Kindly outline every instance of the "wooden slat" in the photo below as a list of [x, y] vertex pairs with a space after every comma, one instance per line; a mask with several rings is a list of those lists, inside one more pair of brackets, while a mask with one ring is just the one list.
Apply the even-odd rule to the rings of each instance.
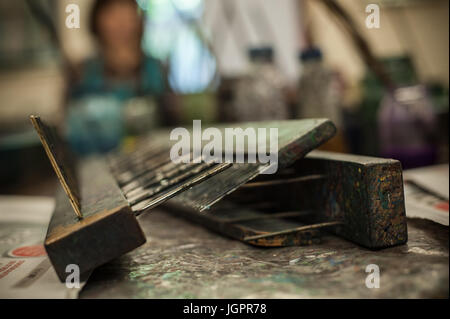
[[80, 219], [82, 215], [80, 204], [79, 186], [78, 183], [75, 168], [75, 161], [72, 154], [70, 154], [68, 149], [59, 137], [55, 129], [47, 125], [37, 116], [31, 115], [30, 119], [40, 139], [44, 149], [64, 190], [68, 197], [75, 213]]
[[[309, 152], [322, 144], [332, 137], [335, 133], [336, 129], [330, 121], [325, 119], [308, 119], [305, 120], [269, 122], [249, 123], [242, 123], [243, 128], [250, 127], [263, 127], [267, 128], [274, 127], [278, 128], [279, 132], [278, 153], [278, 163], [279, 169], [286, 167], [305, 156]], [[183, 202], [190, 206], [196, 210], [202, 211], [206, 210], [226, 196], [245, 184], [256, 178], [267, 165], [245, 163], [243, 164], [235, 163], [228, 169], [216, 175], [187, 191], [177, 196], [174, 200]]]
[[68, 264], [78, 264], [81, 274], [86, 273], [105, 263], [142, 245], [146, 240], [144, 235], [135, 216], [103, 161], [99, 159], [92, 158], [81, 162], [77, 168], [79, 174], [81, 189], [81, 207], [83, 214], [83, 218], [79, 219], [74, 215], [67, 198], [61, 188], [57, 194], [55, 210], [51, 219], [45, 241], [45, 248], [52, 263], [59, 277], [63, 281], [66, 277], [65, 269]]

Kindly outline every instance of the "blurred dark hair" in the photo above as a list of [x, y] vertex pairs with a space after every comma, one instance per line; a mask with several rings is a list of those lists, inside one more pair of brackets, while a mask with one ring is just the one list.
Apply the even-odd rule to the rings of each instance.
[[[89, 25], [90, 30], [95, 37], [99, 38], [98, 28], [97, 24], [97, 20], [100, 13], [103, 10], [109, 6], [115, 3], [127, 3], [132, 5], [136, 7], [136, 11], [140, 8], [137, 4], [136, 0], [95, 0], [91, 10]], [[141, 30], [141, 36], [143, 32], [143, 25], [142, 23]], [[142, 21], [143, 23], [143, 19], [141, 19]]]

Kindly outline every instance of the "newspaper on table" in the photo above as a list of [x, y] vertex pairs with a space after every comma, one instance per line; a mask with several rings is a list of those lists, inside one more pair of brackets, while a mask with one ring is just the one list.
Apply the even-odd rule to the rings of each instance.
[[77, 298], [85, 282], [80, 282], [79, 287], [71, 288], [59, 280], [46, 254], [43, 244], [48, 224], [53, 210], [54, 202], [53, 198], [45, 197], [11, 196], [0, 196], [0, 298], [24, 298], [28, 299], [41, 298], [48, 299]]
[[438, 165], [408, 170], [404, 171], [404, 175], [406, 212], [407, 217], [411, 217], [428, 219], [446, 226], [449, 226], [449, 164]]

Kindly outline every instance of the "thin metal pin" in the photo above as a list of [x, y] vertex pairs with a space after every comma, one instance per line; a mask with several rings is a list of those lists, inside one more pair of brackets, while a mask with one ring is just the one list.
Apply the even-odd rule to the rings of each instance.
[[260, 239], [267, 238], [279, 235], [283, 235], [302, 231], [315, 229], [333, 226], [344, 224], [342, 222], [334, 221], [332, 222], [328, 222], [320, 223], [309, 225], [288, 229], [281, 231], [258, 235], [244, 237], [244, 241], [252, 241]]

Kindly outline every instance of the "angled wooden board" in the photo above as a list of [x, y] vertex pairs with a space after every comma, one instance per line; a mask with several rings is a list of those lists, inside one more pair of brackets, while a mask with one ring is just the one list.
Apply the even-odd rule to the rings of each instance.
[[[281, 169], [304, 157], [307, 153], [321, 145], [334, 136], [336, 129], [333, 123], [326, 119], [307, 119], [303, 120], [245, 123], [240, 124], [242, 128], [253, 127], [278, 128], [278, 168]], [[228, 169], [215, 175], [200, 184], [195, 186], [172, 199], [171, 201], [183, 203], [198, 211], [205, 211], [224, 197], [258, 176], [267, 168], [267, 164], [263, 164], [235, 163]]]

